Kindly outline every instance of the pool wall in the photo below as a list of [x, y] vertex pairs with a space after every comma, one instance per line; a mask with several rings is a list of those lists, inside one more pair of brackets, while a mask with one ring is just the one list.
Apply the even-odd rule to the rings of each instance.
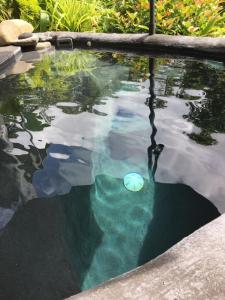
[[136, 300], [159, 299], [161, 300], [166, 299], [186, 299], [204, 300], [211, 299], [223, 299], [225, 294], [225, 234], [225, 213], [223, 215], [198, 230], [178, 243], [163, 254], [155, 259], [138, 268], [119, 277], [111, 280], [95, 288], [69, 298], [68, 300], [104, 300], [108, 299], [113, 300], [138, 299]]

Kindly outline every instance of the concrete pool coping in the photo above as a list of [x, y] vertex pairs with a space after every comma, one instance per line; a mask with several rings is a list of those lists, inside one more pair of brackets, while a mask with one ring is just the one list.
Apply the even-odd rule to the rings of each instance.
[[189, 299], [193, 300], [202, 300], [225, 299], [225, 217], [225, 213], [223, 215], [204, 226], [179, 242], [160, 256], [140, 267], [107, 282], [101, 285], [71, 297], [67, 300], [124, 300], [128, 299], [143, 300], [162, 300], [166, 299], [171, 300]]

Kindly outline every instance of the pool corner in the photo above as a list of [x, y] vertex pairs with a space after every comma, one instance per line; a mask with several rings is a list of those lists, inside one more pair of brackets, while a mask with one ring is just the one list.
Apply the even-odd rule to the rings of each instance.
[[224, 283], [225, 277], [225, 214], [224, 214], [198, 230], [178, 243], [163, 254], [155, 259], [136, 269], [123, 275], [109, 281], [95, 288], [69, 298], [68, 300], [102, 300], [108, 299], [112, 300], [137, 299], [196, 299], [222, 299], [225, 294], [225, 287]]

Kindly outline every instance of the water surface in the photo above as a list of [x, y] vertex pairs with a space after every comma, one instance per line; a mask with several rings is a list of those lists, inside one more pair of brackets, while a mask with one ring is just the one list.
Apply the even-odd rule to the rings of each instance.
[[[96, 285], [130, 270], [152, 259], [192, 232], [218, 216], [225, 211], [224, 195], [225, 163], [225, 110], [224, 92], [225, 71], [222, 63], [211, 61], [160, 59], [155, 60], [145, 57], [87, 51], [55, 52], [44, 56], [42, 60], [21, 62], [8, 71], [8, 75], [0, 80], [0, 166], [1, 170], [0, 177], [0, 299], [61, 299]], [[127, 191], [123, 183], [124, 176], [133, 172], [140, 174], [144, 180], [144, 188], [138, 192]]]

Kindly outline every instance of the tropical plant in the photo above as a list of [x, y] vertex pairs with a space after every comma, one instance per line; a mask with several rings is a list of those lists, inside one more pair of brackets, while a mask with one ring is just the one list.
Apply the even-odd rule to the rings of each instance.
[[148, 0], [128, 0], [130, 1], [122, 0], [115, 1], [109, 0], [105, 0], [104, 3], [107, 9], [102, 16], [102, 30], [106, 32], [123, 32], [121, 33], [130, 32], [142, 32], [148, 30], [149, 14], [149, 4]]
[[[0, 21], [4, 19], [19, 17], [31, 22], [36, 30], [43, 31], [49, 30], [84, 31], [133, 33], [138, 32], [147, 32], [149, 23], [149, 0], [47, 0], [0, 0]], [[156, 0], [156, 11], [157, 33], [170, 34], [176, 34], [202, 36], [221, 36], [225, 34], [225, 0]]]
[[72, 0], [45, 0], [44, 5], [42, 4], [43, 9], [49, 14], [50, 22], [49, 30], [57, 30], [80, 31], [93, 31], [91, 30], [97, 31], [99, 28], [99, 21], [104, 10], [101, 0], [76, 0], [70, 1]]
[[20, 18], [26, 20], [34, 25], [34, 28], [38, 28], [39, 24], [39, 20], [40, 16], [41, 8], [39, 4], [38, 0], [16, 0], [16, 2], [18, 5], [20, 14]]
[[8, 1], [4, 0], [0, 0], [0, 21], [6, 19], [12, 18], [19, 15], [20, 18], [26, 20], [32, 24], [36, 30], [42, 31], [51, 30], [80, 31], [101, 31], [100, 25], [100, 20], [105, 11], [103, 4], [101, 0], [52, 0], [12, 0]]
[[[156, 11], [157, 33], [172, 34], [194, 35], [199, 36], [219, 36], [225, 34], [224, 21], [225, 23], [224, 0], [186, 0], [181, 1], [179, 0], [156, 0]], [[149, 0], [127, 0], [129, 1], [121, 0], [117, 1], [105, 0], [107, 7], [111, 9], [107, 15], [103, 15], [103, 27], [104, 31], [117, 32], [143, 32], [148, 30], [149, 18]]]
[[202, 36], [219, 36], [225, 34], [225, 29], [224, 25], [225, 19], [225, 14], [223, 8], [224, 0], [182, 0], [184, 1], [176, 0], [159, 0], [156, 2], [157, 10], [157, 29], [158, 33], [177, 34], [189, 35]]
[[0, 22], [4, 20], [9, 19], [13, 17], [13, 15], [16, 15], [15, 9], [16, 9], [14, 1], [12, 0], [6, 1], [8, 0], [0, 0]]

